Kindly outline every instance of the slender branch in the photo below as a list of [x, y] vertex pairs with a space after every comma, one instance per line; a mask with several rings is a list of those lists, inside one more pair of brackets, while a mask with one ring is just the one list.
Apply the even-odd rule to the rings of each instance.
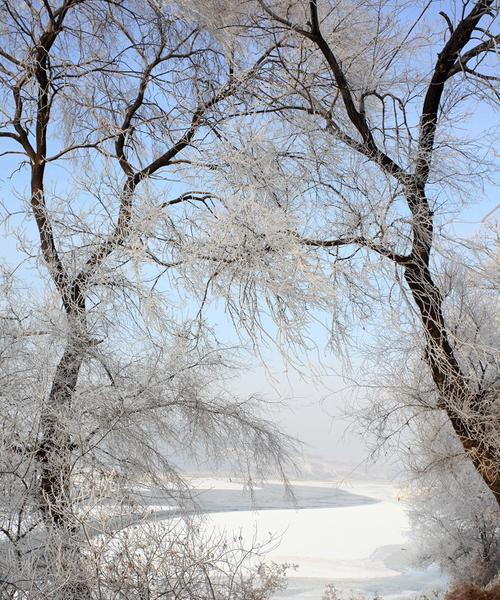
[[206, 192], [199, 192], [193, 191], [182, 194], [176, 198], [165, 202], [161, 206], [161, 208], [165, 208], [168, 206], [172, 206], [180, 203], [194, 201], [201, 202], [205, 204], [207, 200], [220, 198], [214, 194]]
[[489, 9], [494, 0], [478, 0], [471, 11], [456, 27], [442, 50], [438, 55], [433, 74], [425, 95], [420, 122], [420, 132], [415, 173], [419, 186], [423, 186], [428, 180], [437, 124], [437, 116], [446, 81], [456, 72], [456, 64], [462, 50], [470, 41], [473, 33], [482, 17], [489, 13]]
[[408, 263], [411, 258], [410, 256], [402, 255], [396, 253], [378, 244], [377, 244], [363, 236], [359, 236], [350, 238], [341, 238], [329, 240], [325, 240], [304, 238], [298, 236], [301, 242], [308, 246], [320, 248], [333, 248], [351, 245], [358, 245], [374, 251], [383, 256], [401, 265]]
[[466, 68], [467, 63], [473, 58], [488, 51], [496, 51], [497, 47], [500, 43], [500, 35], [497, 35], [479, 44], [470, 50], [459, 56], [453, 67], [450, 68], [449, 73], [449, 77], [451, 77], [459, 72], [464, 71], [472, 73], [473, 71]]

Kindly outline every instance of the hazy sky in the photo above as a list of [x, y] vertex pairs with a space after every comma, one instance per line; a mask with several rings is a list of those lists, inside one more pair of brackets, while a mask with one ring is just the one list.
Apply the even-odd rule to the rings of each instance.
[[350, 392], [340, 377], [333, 375], [315, 376], [308, 379], [293, 370], [287, 369], [276, 355], [271, 376], [263, 366], [242, 375], [237, 382], [236, 389], [242, 394], [254, 392], [269, 400], [281, 400], [281, 406], [277, 405], [271, 408], [269, 413], [283, 428], [287, 433], [305, 442], [304, 454], [320, 456], [332, 462], [340, 461], [355, 465], [367, 457], [366, 447], [359, 435], [352, 428], [348, 428], [350, 420], [342, 417]]

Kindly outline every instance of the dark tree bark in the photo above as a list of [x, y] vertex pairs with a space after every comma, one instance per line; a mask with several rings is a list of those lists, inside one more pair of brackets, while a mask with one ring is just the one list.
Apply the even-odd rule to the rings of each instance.
[[[479, 418], [484, 412], [483, 406], [487, 399], [476, 393], [471, 382], [462, 371], [452, 345], [443, 313], [443, 297], [433, 278], [431, 267], [431, 258], [434, 240], [434, 218], [426, 192], [435, 146], [435, 139], [444, 88], [448, 81], [463, 70], [469, 61], [490, 51], [500, 42], [499, 36], [490, 35], [487, 40], [467, 49], [476, 32], [481, 32], [481, 20], [492, 12], [493, 0], [478, 0], [449, 33], [449, 37], [437, 55], [432, 74], [425, 93], [420, 116], [418, 147], [413, 169], [403, 168], [382, 146], [377, 144], [375, 132], [365, 114], [363, 102], [358, 102], [335, 51], [322, 32], [317, 0], [309, 1], [309, 19], [306, 26], [301, 26], [274, 12], [264, 0], [259, 0], [262, 8], [278, 29], [285, 28], [310, 41], [322, 56], [330, 74], [332, 89], [331, 97], [342, 103], [346, 121], [343, 125], [336, 121], [326, 103], [324, 110], [316, 103], [283, 106], [282, 111], [299, 110], [325, 119], [327, 130], [354, 151], [375, 165], [387, 176], [394, 179], [403, 191], [411, 217], [411, 250], [404, 256], [365, 236], [348, 233], [342, 238], [323, 240], [303, 239], [305, 244], [323, 249], [344, 246], [361, 246], [392, 260], [402, 269], [406, 283], [419, 314], [425, 343], [425, 356], [439, 400], [439, 408], [444, 410], [466, 454], [500, 505], [500, 458], [488, 442], [488, 436]], [[473, 414], [464, 416], [459, 409], [465, 405], [471, 407]]]

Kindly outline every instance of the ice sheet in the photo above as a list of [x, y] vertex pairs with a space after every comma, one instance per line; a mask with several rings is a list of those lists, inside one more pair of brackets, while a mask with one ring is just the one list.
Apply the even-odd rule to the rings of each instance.
[[[283, 600], [320, 600], [326, 584], [333, 583], [340, 589], [358, 591], [370, 595], [380, 594], [388, 599], [405, 598], [439, 589], [446, 583], [439, 572], [432, 569], [419, 570], [410, 567], [409, 556], [411, 552], [408, 535], [409, 525], [404, 506], [398, 498], [397, 489], [390, 484], [378, 482], [352, 483], [344, 495], [335, 493], [333, 482], [296, 482], [296, 494], [301, 498], [303, 509], [278, 508], [275, 486], [262, 486], [259, 498], [261, 505], [273, 504], [273, 510], [242, 510], [240, 505], [235, 511], [214, 512], [208, 516], [207, 527], [214, 527], [231, 535], [242, 535], [247, 542], [257, 541], [263, 543], [272, 538], [273, 542], [267, 556], [267, 560], [297, 564], [299, 568], [289, 573], [290, 583], [287, 591], [277, 596]], [[315, 508], [305, 508], [305, 501]], [[228, 506], [224, 500], [220, 506]], [[266, 492], [272, 497], [266, 499]], [[288, 506], [284, 499], [282, 506]], [[330, 500], [331, 506], [325, 506]]]

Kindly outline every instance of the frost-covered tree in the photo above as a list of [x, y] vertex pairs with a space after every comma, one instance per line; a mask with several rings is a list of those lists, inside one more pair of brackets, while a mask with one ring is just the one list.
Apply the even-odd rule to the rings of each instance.
[[0, 575], [2, 591], [14, 598], [96, 598], [101, 562], [90, 580], [87, 567], [95, 547], [94, 539], [140, 518], [145, 509], [144, 489], [159, 489], [181, 506], [189, 493], [171, 458], [181, 452], [227, 460], [250, 481], [272, 471], [282, 474], [289, 443], [261, 414], [257, 400], [232, 398], [224, 386], [232, 361], [186, 300], [174, 275], [175, 267], [150, 247], [169, 249], [179, 232], [191, 228], [190, 213], [208, 199], [191, 187], [203, 168], [205, 148], [218, 142], [217, 127], [226, 115], [245, 106], [245, 84], [264, 66], [269, 52], [248, 52], [219, 26], [224, 7], [218, 3], [95, 0], [5, 1], [0, 6], [0, 131], [3, 169], [2, 216], [7, 252], [2, 270], [0, 313], [1, 406], [0, 411]]
[[[473, 467], [442, 410], [430, 375], [424, 368], [423, 350], [415, 325], [380, 339], [376, 345], [377, 357], [372, 359], [371, 371], [378, 371], [363, 383], [371, 388], [369, 408], [357, 412], [358, 422], [372, 434], [375, 448], [379, 449], [393, 445], [403, 459], [403, 472], [408, 484], [403, 497], [409, 508], [413, 529], [413, 541], [417, 549], [418, 560], [439, 565], [455, 583], [489, 584], [498, 574], [500, 546], [499, 508], [477, 471]], [[463, 254], [442, 258], [440, 286], [445, 295], [446, 319], [452, 333], [453, 350], [476, 393], [489, 399], [488, 408], [479, 415], [466, 406], [462, 406], [462, 415], [469, 420], [471, 430], [485, 432], [489, 440], [498, 440], [498, 416], [500, 412], [498, 389], [498, 328], [492, 326], [496, 318], [496, 295], [498, 275], [492, 268], [497, 245], [479, 232], [469, 242], [469, 259], [476, 258], [465, 266]]]
[[[412, 541], [416, 546], [416, 557], [419, 564], [438, 564], [455, 584], [472, 583], [482, 586], [491, 582], [498, 575], [500, 556], [500, 536], [498, 507], [470, 463], [450, 458], [450, 452], [460, 456], [460, 448], [451, 430], [441, 419], [434, 423], [432, 439], [427, 438], [435, 459], [439, 445], [443, 455], [440, 462], [431, 467], [427, 462], [423, 471], [419, 469], [413, 474], [415, 478], [409, 486], [407, 499], [412, 529]], [[419, 458], [422, 462], [427, 458], [425, 454]]]
[[[439, 564], [457, 584], [472, 583], [482, 586], [491, 582], [499, 575], [500, 552], [500, 511], [470, 463], [464, 460], [463, 453], [448, 423], [443, 422], [442, 415], [426, 411], [417, 418], [418, 448], [408, 454], [410, 473], [414, 476], [408, 499], [414, 532], [419, 545], [421, 559]], [[450, 298], [447, 317], [453, 331], [454, 349], [478, 394], [491, 398], [489, 411], [482, 412], [480, 424], [470, 424], [480, 431], [486, 431], [489, 439], [499, 439], [498, 417], [500, 410], [498, 383], [498, 330], [495, 326], [497, 277], [493, 269], [493, 257], [482, 255], [483, 260], [467, 269], [461, 265], [447, 269], [447, 283], [442, 282]]]
[[[193, 242], [186, 241], [183, 251], [192, 253], [193, 278], [205, 276], [205, 286], [233, 301], [235, 317], [244, 327], [266, 329], [266, 312], [271, 314], [288, 340], [301, 341], [301, 331], [318, 309], [331, 313], [333, 337], [338, 341], [350, 323], [364, 321], [385, 309], [399, 328], [418, 316], [421, 347], [435, 398], [468, 457], [496, 499], [500, 503], [500, 450], [490, 417], [494, 412], [494, 392], [477, 388], [478, 374], [472, 373], [457, 349], [453, 327], [447, 320], [447, 298], [440, 279], [441, 255], [462, 243], [452, 228], [453, 218], [465, 206], [472, 204], [491, 179], [493, 156], [491, 149], [495, 120], [492, 109], [497, 97], [494, 63], [499, 36], [494, 32], [498, 6], [491, 0], [454, 2], [444, 5], [363, 0], [259, 1], [241, 4], [254, 7], [240, 16], [256, 47], [276, 44], [266, 69], [249, 85], [255, 94], [253, 106], [235, 112], [232, 122], [221, 125], [219, 132], [226, 142], [209, 188], [219, 196], [213, 212], [199, 213]], [[200, 257], [209, 258], [201, 267], [210, 273], [200, 273]], [[404, 358], [394, 362], [404, 370]]]

